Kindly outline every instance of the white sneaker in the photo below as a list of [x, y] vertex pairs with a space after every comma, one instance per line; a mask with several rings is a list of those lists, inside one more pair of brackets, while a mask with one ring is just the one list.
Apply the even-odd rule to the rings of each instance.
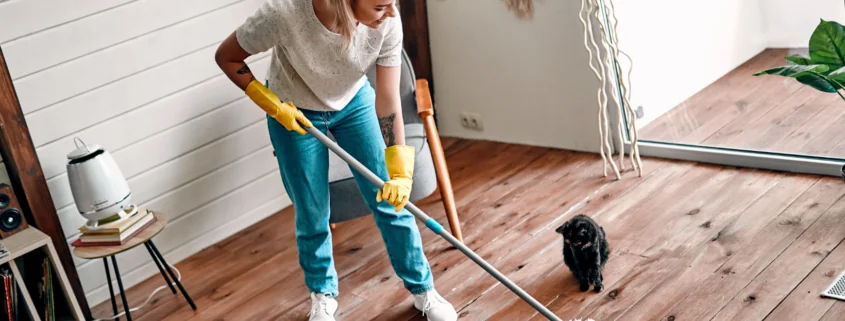
[[457, 320], [457, 313], [453, 306], [448, 302], [434, 290], [431, 290], [425, 293], [414, 295], [414, 304], [415, 308], [421, 311], [428, 321], [453, 321]]
[[328, 295], [315, 293], [311, 293], [311, 298], [312, 306], [309, 315], [309, 321], [335, 321], [334, 315], [338, 308], [338, 304], [335, 299]]

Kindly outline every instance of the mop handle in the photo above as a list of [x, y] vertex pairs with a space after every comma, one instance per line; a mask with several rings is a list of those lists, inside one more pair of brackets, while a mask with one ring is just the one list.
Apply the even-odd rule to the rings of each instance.
[[[422, 221], [430, 230], [444, 238], [516, 294], [544, 316], [550, 320], [557, 321], [562, 321], [544, 306], [479, 256], [473, 251], [449, 233], [445, 233], [443, 228], [437, 221], [430, 217], [409, 201], [405, 207], [418, 219]], [[333, 141], [314, 127], [310, 127], [306, 130], [309, 132], [368, 180], [380, 188], [385, 184], [380, 178], [349, 154]]]

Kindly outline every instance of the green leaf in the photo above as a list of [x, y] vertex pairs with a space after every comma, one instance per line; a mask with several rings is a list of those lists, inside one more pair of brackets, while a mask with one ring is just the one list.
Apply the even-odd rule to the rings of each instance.
[[778, 67], [765, 70], [754, 74], [755, 76], [766, 75], [775, 75], [793, 78], [802, 83], [824, 92], [835, 92], [839, 89], [843, 88], [840, 84], [845, 84], [845, 68], [841, 68], [835, 71], [839, 72], [828, 78], [824, 75], [831, 69], [828, 65], [798, 65], [793, 64], [785, 66]]
[[814, 73], [810, 73], [797, 77], [796, 76], [796, 80], [804, 84], [812, 87], [820, 91], [832, 93], [837, 91], [837, 87], [822, 75]]
[[826, 21], [821, 19], [819, 24], [812, 34], [809, 43], [809, 51], [811, 60], [815, 64], [824, 64], [833, 65], [837, 68], [845, 65], [845, 26], [833, 21]]
[[810, 57], [805, 56], [798, 54], [797, 54], [789, 56], [785, 57], [785, 58], [788, 62], [800, 65], [809, 65], [814, 64]]
[[[833, 83], [837, 83], [839, 84], [845, 85], [845, 67], [844, 67], [837, 69], [825, 75], [825, 79], [826, 78]], [[836, 86], [842, 88], [842, 86], [840, 85], [841, 86]]]
[[[842, 67], [831, 72], [824, 74], [819, 74], [829, 85], [829, 86], [835, 90], [845, 89], [845, 67]], [[824, 87], [828, 90], [824, 91], [834, 92], [828, 88]]]
[[806, 75], [815, 73], [816, 74], [821, 74], [827, 72], [830, 68], [826, 65], [796, 65], [793, 64], [785, 66], [772, 68], [754, 74], [754, 76], [767, 75], [765, 74], [773, 75], [777, 75], [787, 77], [797, 78]]

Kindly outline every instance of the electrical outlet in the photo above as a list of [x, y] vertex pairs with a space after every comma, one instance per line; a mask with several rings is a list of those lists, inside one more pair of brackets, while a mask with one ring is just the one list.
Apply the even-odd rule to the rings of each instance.
[[473, 113], [464, 112], [460, 114], [461, 122], [462, 126], [468, 129], [479, 130], [479, 131], [483, 130], [483, 124], [480, 115]]
[[471, 128], [471, 127], [468, 114], [462, 113], [460, 116], [461, 123], [464, 128]]

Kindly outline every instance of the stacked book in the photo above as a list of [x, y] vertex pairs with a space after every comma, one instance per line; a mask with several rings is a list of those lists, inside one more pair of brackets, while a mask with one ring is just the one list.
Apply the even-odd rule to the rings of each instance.
[[130, 217], [110, 222], [106, 222], [99, 224], [97, 228], [92, 229], [86, 225], [79, 228], [81, 236], [71, 244], [76, 247], [91, 246], [118, 246], [123, 244], [155, 221], [155, 218], [151, 211], [142, 208], [138, 208], [137, 212]]

